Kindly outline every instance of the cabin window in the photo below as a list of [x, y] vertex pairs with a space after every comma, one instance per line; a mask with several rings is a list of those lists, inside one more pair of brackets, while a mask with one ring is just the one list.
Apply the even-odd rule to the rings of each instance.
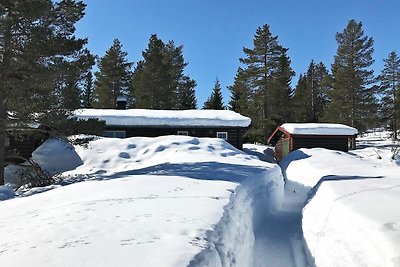
[[217, 132], [216, 137], [224, 140], [228, 140], [228, 133], [226, 132]]
[[189, 135], [188, 131], [177, 131], [177, 135], [188, 136]]
[[125, 138], [126, 136], [126, 132], [124, 131], [104, 131], [103, 136], [103, 137], [120, 138]]

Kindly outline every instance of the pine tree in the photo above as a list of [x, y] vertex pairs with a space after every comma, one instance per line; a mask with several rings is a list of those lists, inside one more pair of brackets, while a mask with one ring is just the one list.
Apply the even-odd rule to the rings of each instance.
[[115, 108], [116, 106], [117, 97], [122, 95], [127, 97], [131, 80], [131, 68], [133, 63], [127, 61], [127, 52], [122, 51], [122, 46], [119, 40], [115, 39], [111, 47], [107, 50], [105, 55], [98, 62], [99, 71], [95, 73], [96, 78], [94, 90], [95, 100], [93, 106], [97, 108]]
[[81, 52], [87, 40], [74, 37], [75, 23], [83, 17], [85, 5], [82, 1], [64, 0], [56, 3], [50, 0], [16, 0], [12, 1], [0, 1], [0, 141], [0, 184], [4, 184], [5, 138], [8, 117], [7, 112], [11, 111], [18, 122], [39, 122], [50, 126], [46, 122], [55, 122], [60, 114], [65, 118], [66, 110], [60, 110], [60, 100], [59, 95], [55, 89], [58, 87], [60, 73], [64, 72], [67, 64], [73, 64], [76, 60], [76, 54]]
[[212, 91], [211, 95], [204, 104], [203, 109], [223, 110], [225, 109], [224, 105], [223, 104], [223, 98], [221, 90], [221, 86], [219, 82], [218, 77], [215, 82], [214, 87]]
[[383, 120], [390, 125], [393, 132], [393, 138], [397, 140], [397, 132], [400, 119], [400, 59], [397, 54], [393, 50], [384, 61], [384, 68], [381, 72], [381, 75], [379, 76], [380, 86], [380, 93], [382, 94], [381, 103], [382, 108], [381, 109]]
[[250, 141], [265, 141], [265, 137], [270, 133], [282, 122], [288, 120], [289, 113], [287, 109], [289, 104], [288, 100], [291, 96], [290, 81], [294, 73], [290, 66], [290, 60], [287, 54], [287, 49], [278, 44], [278, 36], [273, 36], [268, 25], [264, 25], [257, 29], [253, 41], [253, 49], [243, 48], [246, 58], [241, 58], [239, 61], [245, 65], [244, 71], [249, 83], [250, 88], [248, 94], [248, 98], [251, 109], [249, 113], [252, 120], [252, 125]]
[[376, 101], [373, 88], [371, 85], [374, 81], [374, 77], [373, 72], [370, 68], [373, 62], [372, 56], [373, 52], [373, 39], [364, 35], [361, 22], [357, 22], [351, 19], [343, 32], [336, 34], [336, 39], [338, 43], [338, 47], [332, 67], [332, 89], [329, 93], [329, 104], [326, 111], [324, 119], [327, 121], [347, 124], [356, 128], [362, 131], [371, 125], [371, 120], [376, 112]]

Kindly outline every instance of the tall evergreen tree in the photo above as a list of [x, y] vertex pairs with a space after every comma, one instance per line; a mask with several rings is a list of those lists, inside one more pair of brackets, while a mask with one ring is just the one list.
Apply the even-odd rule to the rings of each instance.
[[95, 73], [96, 78], [94, 90], [95, 100], [93, 106], [97, 108], [116, 108], [117, 97], [122, 95], [127, 96], [128, 95], [131, 79], [131, 71], [132, 63], [127, 61], [127, 52], [122, 51], [122, 46], [119, 40], [115, 39], [111, 47], [107, 50], [105, 55], [98, 62], [99, 71]]
[[384, 68], [381, 73], [379, 77], [380, 85], [380, 93], [382, 94], [381, 103], [381, 109], [382, 113], [381, 115], [386, 123], [390, 125], [393, 132], [393, 138], [397, 140], [397, 131], [399, 126], [400, 118], [400, 59], [397, 54], [393, 50], [384, 61]]
[[179, 81], [178, 88], [177, 100], [176, 109], [180, 110], [193, 109], [197, 109], [197, 99], [196, 97], [194, 88], [196, 87], [196, 82], [188, 77], [189, 76], [183, 76], [181, 80]]
[[374, 81], [374, 77], [373, 72], [370, 68], [374, 61], [372, 58], [373, 50], [373, 39], [364, 35], [361, 22], [357, 22], [354, 20], [350, 20], [343, 32], [336, 34], [336, 39], [338, 43], [338, 47], [332, 67], [332, 89], [329, 93], [329, 103], [324, 117], [327, 121], [347, 124], [356, 128], [362, 131], [371, 125], [371, 120], [376, 112], [376, 101], [373, 88], [371, 85]]
[[288, 100], [291, 96], [291, 90], [289, 84], [294, 73], [290, 66], [290, 60], [287, 54], [287, 49], [281, 46], [278, 42], [278, 36], [273, 36], [268, 25], [264, 25], [257, 29], [253, 41], [253, 48], [243, 48], [246, 58], [241, 58], [239, 61], [245, 65], [244, 71], [249, 82], [250, 88], [248, 98], [251, 103], [251, 112], [249, 113], [252, 120], [252, 126], [249, 139], [252, 141], [265, 141], [265, 137], [274, 130], [276, 126], [288, 119]]
[[77, 109], [82, 107], [83, 101], [83, 96], [82, 92], [84, 91], [86, 75], [90, 72], [92, 67], [95, 63], [95, 58], [86, 48], [80, 53], [76, 53], [76, 61], [66, 63], [65, 71], [61, 75], [59, 81], [59, 85], [58, 89], [60, 97], [61, 103], [61, 108], [64, 108], [72, 110]]
[[300, 122], [321, 122], [327, 103], [327, 94], [329, 90], [329, 85], [330, 77], [326, 68], [321, 61], [318, 65], [312, 61], [311, 62], [306, 73], [300, 76], [293, 100], [295, 108], [295, 112], [296, 120]]
[[236, 112], [240, 113], [244, 115], [247, 115], [248, 103], [248, 97], [250, 88], [248, 82], [248, 78], [247, 80], [246, 75], [242, 68], [239, 67], [236, 74], [233, 85], [228, 87], [228, 88], [231, 93], [231, 98], [229, 104], [229, 109]]
[[291, 83], [292, 77], [296, 74], [290, 66], [291, 62], [287, 54], [287, 49], [282, 47], [280, 56], [278, 61], [276, 70], [273, 74], [273, 83], [274, 85], [273, 90], [270, 90], [269, 98], [271, 100], [269, 105], [270, 109], [271, 119], [275, 123], [274, 128], [282, 123], [290, 121], [292, 114], [291, 99], [293, 95], [293, 91], [291, 87]]
[[174, 42], [170, 41], [166, 44], [154, 34], [149, 39], [148, 48], [142, 54], [144, 59], [140, 61], [135, 69], [132, 79], [132, 86], [131, 90], [134, 100], [134, 106], [140, 108], [163, 109], [183, 109], [196, 107], [196, 100], [194, 90], [196, 82], [184, 74], [184, 69], [188, 64], [184, 61], [183, 52], [183, 46], [175, 46]]
[[4, 184], [5, 137], [9, 110], [13, 113], [13, 119], [19, 122], [36, 122], [47, 123], [56, 121], [56, 115], [65, 115], [66, 110], [60, 110], [59, 96], [56, 90], [60, 74], [64, 72], [67, 64], [74, 64], [76, 57], [82, 50], [87, 40], [74, 37], [75, 23], [83, 17], [85, 5], [82, 1], [66, 0], [55, 2], [48, 0], [15, 0], [11, 1], [0, 1], [0, 184]]
[[225, 109], [223, 102], [223, 98], [221, 90], [221, 86], [219, 81], [220, 80], [216, 79], [211, 95], [204, 104], [203, 109], [223, 110]]

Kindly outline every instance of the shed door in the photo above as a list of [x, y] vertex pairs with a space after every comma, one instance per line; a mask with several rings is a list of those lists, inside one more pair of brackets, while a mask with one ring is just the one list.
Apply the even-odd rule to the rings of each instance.
[[291, 139], [286, 139], [286, 137], [283, 141], [283, 157], [284, 157], [289, 154], [289, 140]]

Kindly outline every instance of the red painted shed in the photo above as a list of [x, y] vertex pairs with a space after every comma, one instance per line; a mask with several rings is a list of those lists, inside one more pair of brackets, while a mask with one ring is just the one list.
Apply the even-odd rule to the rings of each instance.
[[275, 146], [275, 156], [279, 162], [284, 157], [292, 151], [301, 148], [314, 148], [318, 147], [347, 152], [350, 149], [355, 149], [355, 139], [358, 133], [357, 129], [343, 124], [319, 123], [287, 123], [278, 127], [271, 135], [268, 139], [268, 143]]

